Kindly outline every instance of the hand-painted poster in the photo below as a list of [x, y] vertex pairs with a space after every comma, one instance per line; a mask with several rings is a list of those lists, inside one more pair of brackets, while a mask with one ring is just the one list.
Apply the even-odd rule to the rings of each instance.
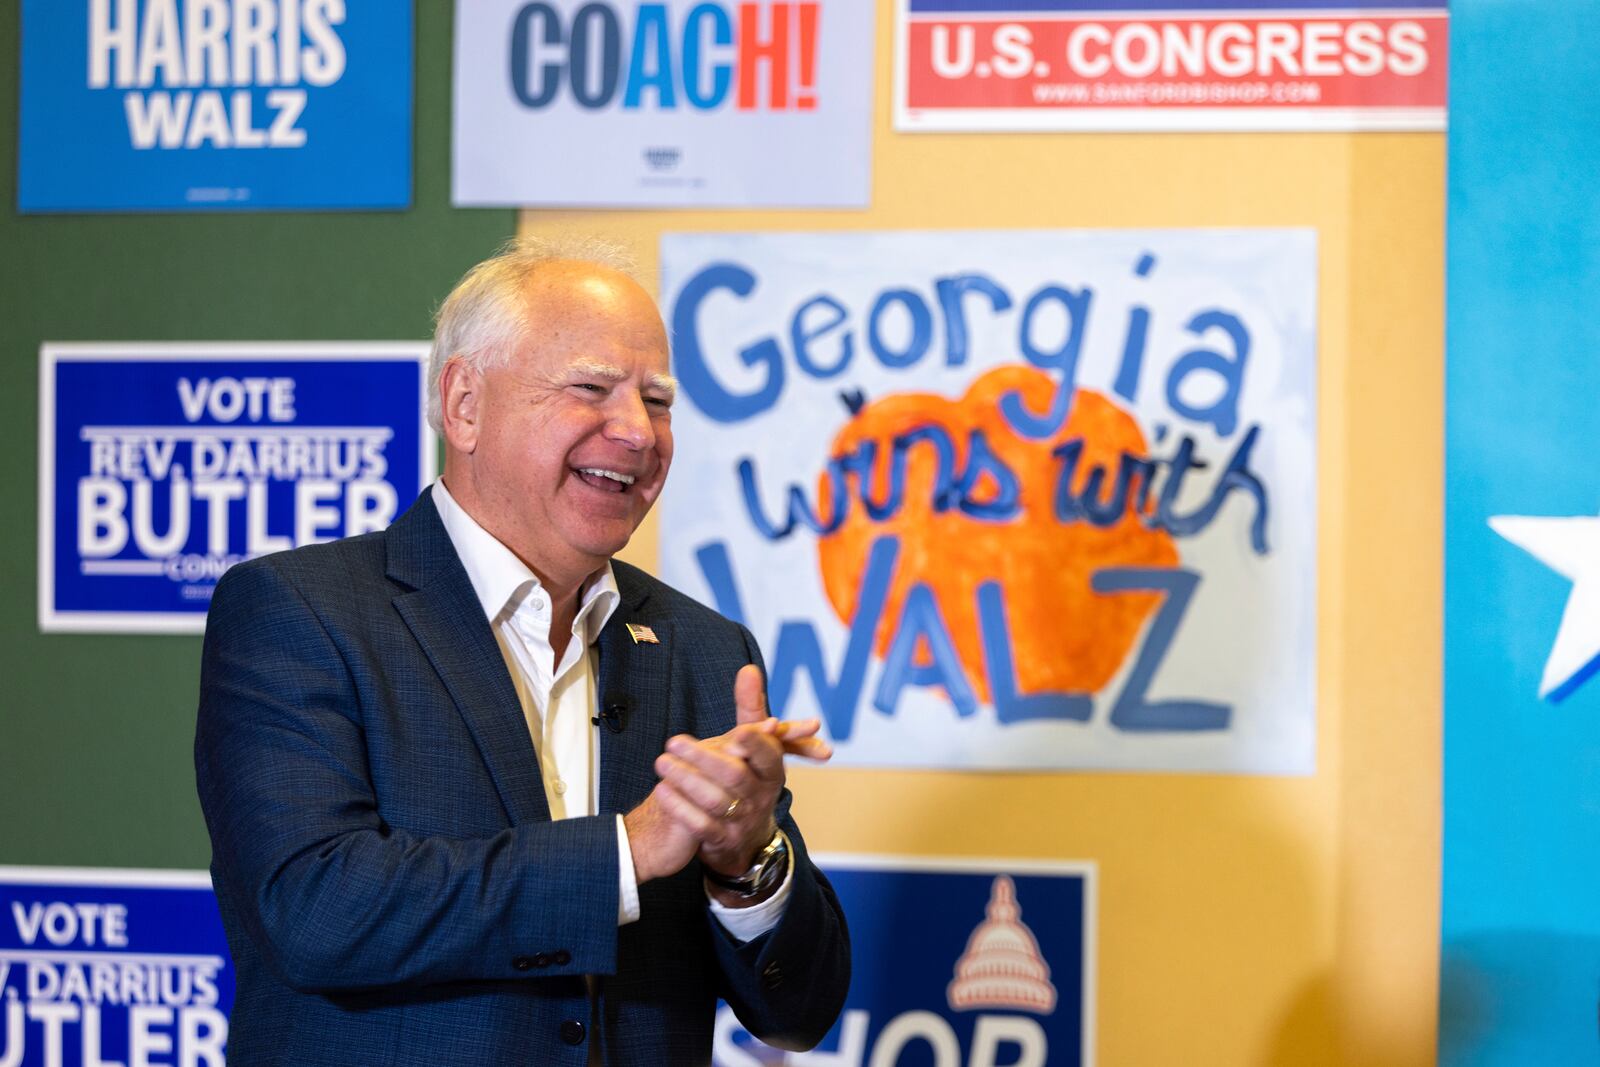
[[1436, 130], [1444, 129], [1448, 43], [1447, 0], [1173, 0], [898, 0], [895, 123], [898, 130], [1030, 131], [1039, 130]]
[[18, 202], [21, 212], [59, 212], [405, 208], [411, 197], [412, 68], [412, 4], [369, 0], [22, 0]]
[[864, 207], [869, 197], [876, 5], [858, 0], [666, 0], [662, 2], [474, 0], [456, 4], [453, 172], [453, 203], [470, 206], [566, 205], [647, 207], [713, 206]]
[[765, 652], [774, 710], [823, 717], [842, 765], [966, 768], [1151, 768], [1308, 774], [1314, 763], [1315, 615], [1315, 237], [1304, 229], [1131, 232], [947, 232], [943, 234], [679, 235], [662, 241], [662, 286], [679, 384], [673, 483], [662, 504], [662, 574], [751, 628]]
[[719, 1067], [760, 1067], [774, 1064], [861, 1065], [932, 1064], [941, 1067], [1091, 1067], [1094, 1057], [1097, 885], [1094, 865], [1005, 861], [954, 861], [842, 855], [814, 856], [831, 881], [852, 924], [853, 976], [841, 1018], [814, 1052], [786, 1055], [751, 1038], [725, 1004], [718, 1009], [712, 1061]]
[[403, 343], [44, 345], [40, 357], [39, 526], [39, 622], [44, 631], [201, 633], [216, 581], [235, 562], [270, 552], [384, 528], [433, 478], [436, 446], [423, 418], [427, 345]]
[[225, 1067], [235, 977], [210, 880], [204, 872], [0, 867], [0, 1065], [7, 1067], [111, 1067], [168, 1064], [195, 1067]]
[[662, 568], [665, 578], [749, 626], [765, 651], [773, 707], [786, 716], [821, 715], [842, 765], [1012, 769], [1097, 767], [1296, 774], [1314, 769], [1316, 560], [1315, 234], [1302, 229], [667, 236], [662, 245], [663, 295], [680, 387], [673, 483], [662, 504]]

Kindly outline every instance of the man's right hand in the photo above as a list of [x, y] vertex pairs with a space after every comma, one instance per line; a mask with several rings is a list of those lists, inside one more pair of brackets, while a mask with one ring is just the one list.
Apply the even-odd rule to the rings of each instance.
[[701, 844], [699, 837], [688, 828], [692, 824], [691, 803], [667, 781], [660, 781], [642, 803], [623, 817], [637, 882], [641, 885], [653, 879], [672, 875], [683, 869], [696, 854]]

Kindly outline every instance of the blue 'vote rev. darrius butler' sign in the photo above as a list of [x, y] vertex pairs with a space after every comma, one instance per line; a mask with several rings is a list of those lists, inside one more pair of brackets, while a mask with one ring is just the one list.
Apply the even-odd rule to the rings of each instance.
[[177, 1067], [224, 1067], [235, 986], [234, 972], [210, 880], [204, 872], [139, 870], [0, 867], [0, 1067]]
[[22, 0], [18, 205], [20, 212], [405, 208], [411, 200], [412, 4], [364, 0]]
[[434, 476], [435, 446], [423, 418], [427, 345], [408, 343], [275, 344], [45, 345], [41, 350], [39, 476], [39, 621], [45, 631], [200, 633], [216, 581], [234, 562], [270, 552], [385, 528]]

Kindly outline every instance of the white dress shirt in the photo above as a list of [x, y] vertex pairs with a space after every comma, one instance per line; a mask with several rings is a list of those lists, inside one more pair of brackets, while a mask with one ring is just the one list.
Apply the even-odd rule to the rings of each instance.
[[[594, 644], [621, 600], [609, 562], [585, 583], [562, 659], [557, 663], [550, 638], [552, 603], [536, 575], [508, 548], [489, 533], [453, 499], [441, 478], [434, 483], [432, 500], [485, 613], [505, 661], [530, 732], [552, 820], [593, 815], [598, 811], [596, 656]], [[773, 928], [781, 918], [791, 887], [787, 875], [780, 889], [768, 900], [749, 908], [730, 908], [707, 896], [711, 910], [731, 935], [746, 942]], [[619, 866], [619, 926], [640, 918], [638, 884], [622, 814], [616, 818]]]

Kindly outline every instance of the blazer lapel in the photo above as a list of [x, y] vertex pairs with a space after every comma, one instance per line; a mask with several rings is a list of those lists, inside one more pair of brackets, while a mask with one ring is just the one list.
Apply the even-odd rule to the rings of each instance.
[[388, 530], [389, 577], [413, 588], [396, 596], [392, 602], [443, 682], [468, 727], [493, 778], [502, 803], [513, 824], [548, 820], [550, 815], [528, 727], [502, 655], [465, 570], [431, 502], [431, 489]]
[[[647, 795], [657, 781], [653, 765], [672, 731], [669, 703], [672, 627], [667, 617], [651, 613], [648, 590], [632, 580], [620, 567], [616, 571], [622, 600], [598, 638], [599, 665], [597, 690], [600, 709], [622, 706], [620, 729], [613, 730], [603, 725], [599, 730], [599, 813], [627, 812]], [[626, 626], [631, 623], [650, 626], [658, 643], [636, 642]]]

